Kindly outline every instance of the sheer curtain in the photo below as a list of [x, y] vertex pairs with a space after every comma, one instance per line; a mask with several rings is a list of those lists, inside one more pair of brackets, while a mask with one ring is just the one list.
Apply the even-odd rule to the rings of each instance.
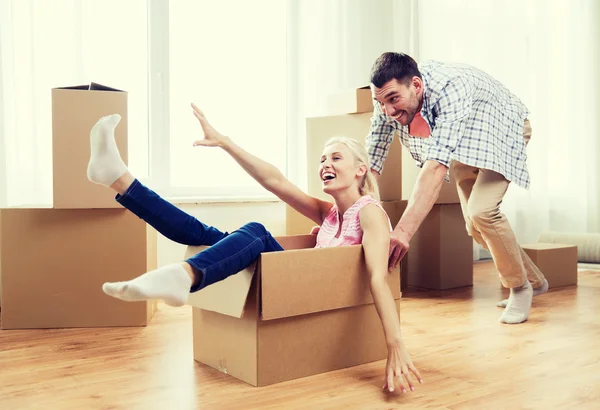
[[121, 1], [111, 0], [100, 2], [89, 0], [0, 0], [0, 206], [44, 206], [52, 204], [52, 157], [51, 88], [64, 86], [88, 84], [92, 81], [129, 91], [129, 143], [135, 145], [135, 150], [130, 150], [130, 167], [141, 177], [147, 175], [148, 154], [147, 105], [147, 7], [146, 0]]
[[490, 0], [468, 1], [420, 0], [418, 25], [419, 59], [437, 59], [470, 63], [487, 71], [503, 82], [529, 107], [533, 133], [528, 149], [528, 161], [531, 178], [531, 188], [527, 191], [515, 186], [510, 187], [502, 207], [521, 242], [535, 242], [543, 230], [578, 232], [599, 232], [599, 166], [598, 85], [597, 74], [600, 70], [598, 59], [598, 36], [594, 31], [599, 22], [597, 1], [593, 0], [512, 0], [501, 2]]

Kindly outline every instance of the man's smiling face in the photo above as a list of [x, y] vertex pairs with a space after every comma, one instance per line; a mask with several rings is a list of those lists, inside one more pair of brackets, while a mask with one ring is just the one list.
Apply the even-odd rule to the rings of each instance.
[[407, 125], [411, 123], [415, 116], [421, 109], [423, 85], [421, 79], [414, 76], [408, 85], [395, 79], [389, 81], [379, 88], [371, 84], [371, 91], [376, 104], [379, 104], [383, 113], [388, 116], [393, 118], [402, 125]]

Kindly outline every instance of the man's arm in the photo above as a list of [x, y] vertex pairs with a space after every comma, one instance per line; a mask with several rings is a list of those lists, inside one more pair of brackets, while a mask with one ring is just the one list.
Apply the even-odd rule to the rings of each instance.
[[390, 245], [389, 270], [394, 269], [405, 255], [409, 248], [410, 241], [424, 220], [431, 210], [438, 197], [448, 169], [445, 165], [433, 160], [430, 160], [425, 162], [418, 176], [406, 209], [390, 237]]
[[441, 188], [448, 170], [448, 167], [434, 160], [427, 160], [420, 171], [406, 209], [396, 227], [395, 230], [402, 231], [407, 235], [410, 241], [432, 208], [439, 196]]

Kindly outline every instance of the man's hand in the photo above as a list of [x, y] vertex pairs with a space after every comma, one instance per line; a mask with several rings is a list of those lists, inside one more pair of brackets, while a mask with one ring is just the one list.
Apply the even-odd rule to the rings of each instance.
[[424, 382], [417, 368], [414, 366], [410, 356], [403, 342], [397, 344], [392, 346], [388, 345], [388, 356], [386, 366], [385, 382], [382, 390], [386, 389], [390, 392], [394, 392], [396, 384], [402, 393], [407, 393], [407, 388], [414, 392], [414, 382], [410, 374], [412, 372], [417, 378], [420, 384]]
[[409, 243], [410, 239], [407, 233], [399, 229], [395, 229], [390, 235], [390, 244], [389, 257], [388, 268], [390, 272], [397, 267], [400, 261], [406, 254], [409, 248]]

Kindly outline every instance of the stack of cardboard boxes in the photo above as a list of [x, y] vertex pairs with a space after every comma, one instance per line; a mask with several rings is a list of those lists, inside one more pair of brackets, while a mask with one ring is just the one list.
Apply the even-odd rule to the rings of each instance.
[[127, 164], [127, 93], [95, 84], [88, 86], [57, 88], [52, 90], [53, 203], [51, 207], [24, 208], [26, 207], [0, 209], [0, 279], [2, 283], [1, 325], [3, 329], [132, 326], [148, 325], [156, 309], [156, 302], [125, 303], [104, 294], [101, 289], [104, 282], [128, 280], [156, 267], [156, 232], [114, 200], [114, 193], [108, 188], [88, 182], [86, 172], [90, 154], [90, 131], [97, 120], [106, 115], [117, 113], [123, 118], [116, 130], [116, 140], [123, 159]]
[[[441, 290], [473, 285], [473, 240], [467, 233], [454, 179], [452, 177], [449, 183], [444, 183], [439, 197], [432, 210], [411, 242], [411, 248], [402, 263], [401, 272], [403, 288], [408, 285], [416, 287]], [[322, 191], [322, 182], [318, 174], [319, 163], [324, 144], [330, 137], [341, 136], [348, 137], [363, 143], [369, 131], [373, 108], [371, 92], [368, 86], [330, 97], [328, 111], [331, 115], [310, 118], [306, 119], [308, 187], [308, 194], [327, 200], [332, 199]], [[401, 145], [398, 137], [394, 136], [379, 182], [381, 202], [395, 228], [406, 207], [416, 181], [419, 171], [408, 150]], [[307, 233], [315, 224], [288, 207], [287, 212], [287, 234]]]

